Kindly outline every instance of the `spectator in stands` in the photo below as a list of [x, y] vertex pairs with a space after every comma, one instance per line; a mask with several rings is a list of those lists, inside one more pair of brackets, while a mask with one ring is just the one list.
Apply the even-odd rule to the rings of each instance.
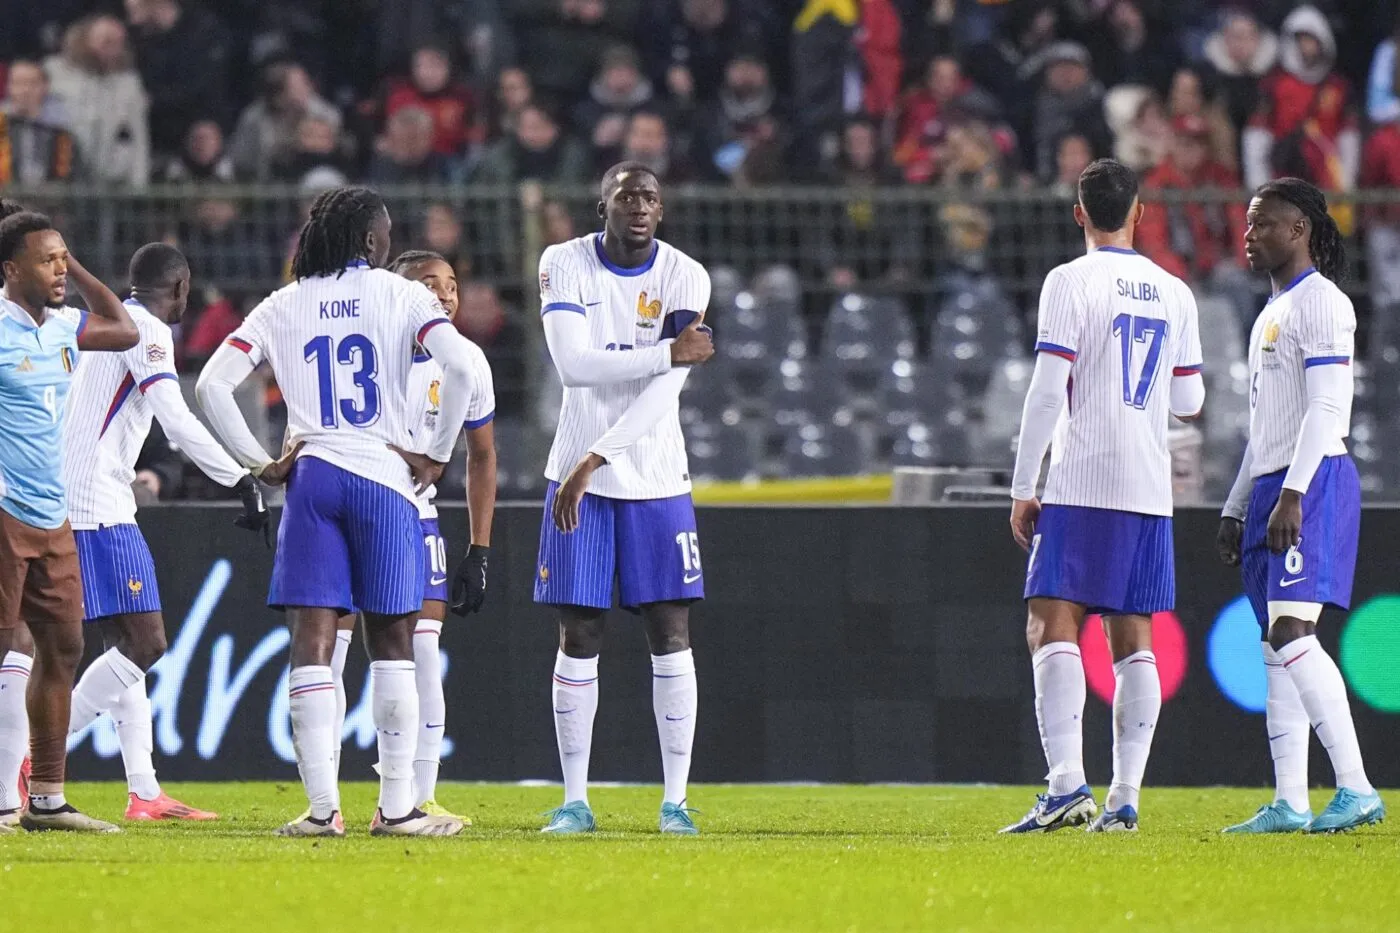
[[1223, 102], [1217, 97], [1209, 73], [1199, 67], [1187, 65], [1178, 69], [1173, 76], [1167, 97], [1167, 118], [1173, 121], [1188, 117], [1199, 117], [1209, 130], [1210, 160], [1234, 171], [1238, 169], [1238, 141], [1236, 131]]
[[628, 123], [621, 147], [606, 153], [598, 164], [603, 172], [610, 165], [622, 161], [636, 161], [650, 167], [658, 179], [670, 183], [682, 183], [694, 180], [694, 169], [684, 151], [674, 145], [665, 119], [660, 113], [652, 110], [642, 110], [633, 114]]
[[424, 248], [440, 254], [453, 268], [461, 285], [473, 280], [474, 266], [471, 254], [465, 245], [462, 225], [452, 207], [444, 203], [432, 203], [424, 211], [421, 227], [421, 239]]
[[100, 14], [74, 22], [65, 33], [62, 53], [47, 60], [44, 65], [54, 94], [61, 98], [74, 139], [93, 180], [131, 186], [144, 186], [150, 178], [150, 149], [147, 120], [147, 99], [138, 74], [134, 69], [124, 25], [115, 17]]
[[542, 207], [545, 245], [556, 245], [567, 242], [577, 236], [573, 219], [565, 205], [558, 201], [551, 200], [545, 203]]
[[494, 286], [480, 281], [462, 282], [459, 293], [459, 310], [454, 322], [460, 332], [482, 348], [491, 366], [496, 393], [498, 415], [509, 416], [519, 414], [523, 408], [525, 392], [524, 358], [525, 344], [523, 333], [514, 315], [508, 315]]
[[704, 163], [701, 170], [718, 179], [731, 178], [738, 171], [750, 149], [780, 138], [778, 97], [772, 83], [767, 63], [751, 53], [743, 52], [731, 59], [726, 67], [725, 80], [716, 100], [702, 119], [700, 149]]
[[175, 0], [125, 0], [139, 70], [150, 101], [150, 131], [152, 147], [159, 153], [169, 155], [179, 151], [190, 126], [203, 116], [223, 122], [232, 117], [227, 95], [233, 56], [233, 38], [222, 22], [207, 10]]
[[[1244, 268], [1245, 205], [1236, 197], [1223, 202], [1204, 198], [1197, 200], [1170, 199], [1164, 203], [1149, 205], [1139, 225], [1136, 242], [1141, 252], [1169, 272], [1191, 283], [1209, 283], [1223, 264], [1237, 272]], [[1211, 156], [1211, 129], [1199, 115], [1189, 115], [1175, 119], [1169, 156], [1144, 176], [1144, 190], [1172, 191], [1190, 198], [1192, 192], [1209, 189], [1227, 193], [1239, 188], [1238, 174]]]
[[370, 163], [368, 175], [370, 183], [381, 185], [408, 184], [445, 184], [452, 176], [452, 162], [434, 150], [434, 120], [427, 111], [414, 107], [401, 108], [389, 119], [384, 136], [376, 144], [376, 152]]
[[11, 64], [6, 85], [6, 98], [0, 106], [0, 186], [70, 180], [78, 173], [76, 146], [72, 136], [62, 125], [63, 117], [62, 108], [49, 96], [47, 79], [41, 66], [33, 61], [17, 60]]
[[892, 115], [898, 103], [904, 75], [905, 65], [902, 22], [893, 0], [863, 0], [860, 6], [861, 19], [854, 43], [859, 56], [858, 70], [847, 68], [847, 82], [856, 77], [860, 82], [860, 112], [877, 119], [884, 119]]
[[864, 98], [860, 84], [863, 73], [859, 42], [864, 27], [861, 18], [864, 10], [871, 5], [883, 5], [883, 0], [857, 3], [846, 0], [803, 0], [793, 22], [788, 87], [793, 105], [787, 116], [795, 159], [794, 166], [808, 174], [817, 166], [822, 155], [832, 151], [848, 108], [855, 109]]
[[385, 97], [384, 114], [386, 120], [392, 120], [397, 113], [407, 108], [416, 108], [429, 113], [433, 123], [432, 152], [447, 159], [457, 159], [463, 156], [469, 145], [479, 140], [474, 101], [468, 87], [454, 76], [451, 56], [445, 47], [432, 44], [420, 46], [413, 52], [410, 77], [391, 80]]
[[1262, 82], [1260, 104], [1243, 135], [1243, 164], [1246, 184], [1252, 188], [1274, 177], [1289, 175], [1302, 177], [1329, 191], [1349, 190], [1355, 185], [1360, 167], [1361, 143], [1351, 86], [1347, 79], [1335, 71], [1336, 47], [1330, 25], [1313, 6], [1301, 6], [1284, 20], [1280, 65]]
[[1079, 179], [1084, 170], [1096, 158], [1092, 143], [1084, 134], [1070, 132], [1061, 137], [1056, 147], [1056, 176], [1051, 188], [1057, 196], [1065, 198], [1077, 197]]
[[952, 125], [948, 131], [944, 147], [942, 171], [940, 181], [946, 187], [959, 190], [986, 191], [1001, 188], [1003, 179], [998, 157], [998, 151], [988, 126], [980, 121], [967, 121]]
[[826, 184], [843, 187], [865, 188], [899, 183], [900, 176], [890, 163], [883, 151], [879, 131], [874, 121], [867, 117], [859, 116], [849, 120], [843, 130], [840, 153], [834, 162], [825, 168], [822, 179]]
[[766, 60], [778, 60], [782, 51], [775, 40], [782, 31], [773, 11], [764, 5], [735, 0], [649, 0], [640, 34], [653, 39], [642, 44], [647, 73], [656, 87], [663, 87], [673, 103], [713, 100], [724, 79], [725, 66], [735, 48], [763, 49]]
[[1032, 143], [1034, 173], [1043, 180], [1053, 177], [1055, 166], [1055, 146], [1059, 138], [1068, 132], [1078, 132], [1097, 142], [1108, 137], [1103, 118], [1104, 87], [1095, 80], [1091, 71], [1089, 53], [1083, 46], [1073, 42], [1057, 42], [1045, 51], [1042, 87], [1035, 100]]
[[1170, 23], [1149, 23], [1140, 3], [1135, 0], [1111, 0], [1101, 21], [1088, 30], [1088, 34], [1099, 40], [1095, 43], [1093, 58], [1097, 65], [1097, 74], [1108, 88], [1123, 84], [1139, 84], [1154, 87], [1166, 87], [1177, 60], [1176, 44], [1162, 37], [1170, 32]]
[[179, 156], [169, 161], [164, 173], [164, 180], [172, 183], [195, 182], [199, 183], [232, 182], [234, 178], [233, 162], [226, 152], [224, 136], [219, 124], [212, 119], [204, 119], [193, 123], [186, 135], [185, 143]]
[[497, 78], [495, 101], [495, 111], [491, 124], [491, 137], [493, 141], [515, 134], [519, 113], [535, 99], [533, 87], [529, 74], [519, 67], [510, 67], [502, 70]]
[[905, 96], [896, 119], [896, 140], [893, 161], [902, 168], [905, 179], [912, 183], [923, 183], [938, 175], [937, 155], [947, 129], [948, 110], [958, 96], [972, 89], [972, 84], [963, 74], [958, 60], [950, 55], [938, 55], [929, 61], [922, 84]]
[[976, 84], [989, 90], [1001, 101], [1014, 108], [1018, 129], [1023, 140], [1032, 136], [1034, 114], [1032, 104], [1038, 87], [1037, 82], [1046, 65], [1047, 57], [1055, 47], [1060, 15], [1058, 6], [1033, 3], [1012, 3], [998, 35], [987, 41], [975, 43], [963, 57], [969, 76]]
[[[1400, 209], [1393, 204], [1369, 206], [1365, 212], [1366, 232], [1367, 271], [1375, 312], [1386, 316], [1390, 332], [1394, 333], [1394, 319], [1400, 315], [1400, 255]], [[1366, 144], [1360, 180], [1362, 188], [1400, 189], [1400, 123], [1394, 118], [1376, 128]]]
[[1206, 40], [1205, 57], [1214, 71], [1232, 127], [1242, 127], [1258, 108], [1260, 82], [1274, 67], [1278, 57], [1279, 43], [1273, 34], [1264, 30], [1253, 14], [1242, 9], [1230, 9], [1223, 15], [1221, 27]]
[[654, 96], [652, 84], [642, 73], [636, 53], [628, 46], [614, 46], [603, 56], [596, 76], [589, 87], [589, 95], [574, 109], [574, 125], [578, 132], [590, 139], [596, 161], [604, 160], [608, 152], [615, 152], [622, 144], [630, 116], [643, 108], [649, 106]]
[[1171, 142], [1171, 128], [1162, 103], [1154, 90], [1138, 85], [1123, 85], [1109, 92], [1105, 107], [1109, 125], [1115, 134], [1114, 157], [1138, 172], [1144, 172], [1156, 165], [1165, 157]]
[[587, 180], [590, 167], [587, 153], [582, 145], [562, 132], [554, 116], [544, 107], [537, 103], [532, 103], [521, 109], [514, 135], [494, 144], [487, 150], [473, 172], [471, 181], [483, 184], [511, 184], [526, 179], [558, 183], [575, 183]]
[[198, 370], [230, 335], [241, 326], [243, 319], [234, 302], [227, 295], [209, 288], [203, 296], [204, 306], [186, 322], [182, 330], [185, 336], [180, 349], [182, 369]]
[[192, 204], [189, 218], [181, 225], [177, 235], [178, 244], [187, 257], [192, 268], [198, 269], [201, 281], [215, 288], [252, 292], [264, 287], [276, 274], [272, 261], [277, 252], [273, 244], [262, 239], [266, 231], [240, 214], [239, 206], [233, 201], [225, 198], [211, 198]]
[[597, 65], [608, 48], [633, 36], [639, 2], [635, 0], [513, 0], [512, 5], [517, 30], [528, 39], [520, 44], [522, 63], [533, 78], [536, 88], [564, 100], [576, 100], [581, 90], [587, 87]]
[[1368, 78], [1366, 107], [1368, 120], [1374, 125], [1390, 124], [1400, 119], [1400, 76], [1397, 72], [1397, 39], [1400, 35], [1400, 17], [1398, 17], [1390, 37], [1380, 43], [1374, 52]]
[[292, 148], [275, 156], [271, 169], [272, 180], [299, 184], [314, 172], [325, 169], [335, 172], [343, 179], [348, 179], [349, 167], [339, 127], [333, 123], [308, 114], [299, 122], [296, 142]]
[[341, 114], [317, 94], [310, 77], [300, 64], [284, 60], [270, 63], [263, 69], [258, 98], [242, 112], [230, 144], [230, 154], [239, 177], [250, 180], [265, 181], [271, 177], [274, 160], [295, 147], [302, 118], [309, 115], [340, 128]]

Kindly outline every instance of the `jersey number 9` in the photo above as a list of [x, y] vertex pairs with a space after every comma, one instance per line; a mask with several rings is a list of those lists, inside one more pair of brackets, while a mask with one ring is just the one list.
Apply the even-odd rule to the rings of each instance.
[[[379, 393], [375, 378], [377, 374], [377, 354], [373, 343], [362, 334], [350, 334], [343, 338], [332, 353], [332, 338], [328, 336], [315, 337], [304, 346], [304, 359], [316, 365], [319, 384], [320, 420], [323, 427], [337, 428], [341, 416], [353, 427], [364, 427], [374, 422], [379, 416]], [[333, 366], [337, 363], [342, 366], [354, 367], [351, 378], [361, 397], [358, 402], [353, 398], [337, 398]]]

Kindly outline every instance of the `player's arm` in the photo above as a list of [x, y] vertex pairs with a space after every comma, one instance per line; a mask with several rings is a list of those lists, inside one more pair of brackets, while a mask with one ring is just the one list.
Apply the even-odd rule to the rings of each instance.
[[1017, 452], [1012, 481], [1013, 515], [1013, 536], [1023, 548], [1029, 548], [1039, 510], [1036, 498], [1036, 484], [1061, 411], [1065, 404], [1073, 362], [1057, 353], [1039, 352], [1023, 407]]
[[1216, 540], [1217, 552], [1227, 566], [1238, 566], [1240, 562], [1244, 522], [1253, 485], [1252, 476], [1252, 451], [1247, 443], [1239, 470], [1224, 505]]
[[136, 345], [139, 339], [139, 330], [120, 299], [70, 253], [67, 263], [68, 276], [73, 280], [88, 309], [78, 325], [77, 342], [80, 350], [112, 351], [126, 350]]
[[1302, 522], [1302, 501], [1321, 462], [1342, 436], [1342, 415], [1349, 409], [1353, 391], [1353, 379], [1350, 365], [1354, 350], [1355, 317], [1349, 301], [1341, 307], [1325, 296], [1315, 296], [1296, 309], [1298, 339], [1304, 360], [1307, 404], [1290, 465], [1285, 475], [1279, 500], [1269, 519], [1268, 538], [1270, 548], [1277, 553], [1297, 544]]
[[487, 586], [487, 566], [497, 493], [497, 472], [494, 434], [495, 396], [490, 366], [479, 347], [469, 343], [476, 372], [471, 388], [473, 392], [464, 423], [467, 451], [466, 493], [471, 541], [467, 554], [455, 571], [451, 594], [451, 609], [456, 614], [464, 616], [480, 610], [484, 603]]
[[1177, 342], [1169, 394], [1171, 413], [1181, 421], [1196, 421], [1201, 415], [1205, 399], [1205, 385], [1201, 374], [1203, 355], [1199, 332], [1197, 306], [1193, 295], [1184, 282], [1177, 282], [1183, 305], [1185, 327]]

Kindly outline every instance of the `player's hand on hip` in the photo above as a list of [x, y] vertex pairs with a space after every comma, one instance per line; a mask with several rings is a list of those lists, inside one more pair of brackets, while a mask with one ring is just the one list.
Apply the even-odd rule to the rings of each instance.
[[409, 465], [417, 494], [421, 494], [430, 486], [434, 485], [440, 478], [447, 464], [436, 461], [424, 454], [404, 450], [392, 444], [388, 447], [399, 455]]
[[1225, 515], [1221, 520], [1216, 537], [1216, 546], [1219, 557], [1225, 565], [1232, 567], [1238, 566], [1241, 561], [1241, 553], [1243, 530], [1243, 523], [1239, 520]]
[[703, 318], [699, 316], [681, 332], [670, 345], [671, 361], [673, 366], [690, 366], [702, 364], [715, 354], [712, 333], [709, 328], [703, 326]]
[[588, 484], [594, 471], [606, 462], [598, 454], [589, 453], [576, 464], [555, 493], [552, 512], [555, 525], [559, 531], [566, 534], [574, 531], [578, 527], [582, 500], [587, 491]]
[[455, 615], [464, 616], [480, 611], [484, 603], [487, 586], [487, 571], [489, 547], [472, 544], [465, 558], [457, 565], [452, 587], [450, 608]]
[[272, 486], [282, 485], [287, 482], [297, 457], [305, 442], [299, 442], [293, 447], [283, 453], [282, 457], [266, 465], [261, 471], [256, 474], [257, 478], [267, 485]]
[[250, 530], [256, 533], [260, 532], [266, 547], [271, 548], [270, 518], [264, 502], [258, 482], [252, 475], [246, 475], [240, 479], [234, 487], [242, 500], [243, 512], [234, 521], [235, 526]]
[[1031, 542], [1041, 510], [1041, 505], [1038, 499], [1033, 498], [1025, 500], [1014, 500], [1010, 520], [1013, 537], [1023, 550], [1029, 550]]
[[1284, 489], [1270, 515], [1267, 528], [1269, 549], [1275, 553], [1281, 553], [1296, 545], [1299, 541], [1302, 521], [1302, 495], [1292, 490]]

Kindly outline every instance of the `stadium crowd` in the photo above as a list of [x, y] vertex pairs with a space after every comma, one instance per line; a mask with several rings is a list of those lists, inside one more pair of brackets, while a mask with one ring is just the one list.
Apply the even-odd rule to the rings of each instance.
[[[129, 192], [162, 183], [201, 185], [180, 222], [155, 233], [181, 245], [205, 283], [278, 282], [292, 230], [269, 231], [216, 189], [235, 183], [278, 183], [308, 193], [349, 180], [381, 185], [453, 185], [466, 192], [530, 180], [584, 186], [621, 158], [648, 163], [665, 183], [699, 182], [745, 189], [800, 184], [840, 189], [847, 203], [802, 242], [795, 268], [802, 292], [820, 286], [820, 309], [803, 293], [807, 334], [821, 344], [839, 316], [825, 317], [831, 297], [861, 287], [936, 280], [993, 296], [1019, 319], [1034, 302], [1034, 282], [1080, 248], [1067, 214], [1016, 227], [979, 200], [991, 192], [1071, 192], [1081, 169], [1096, 157], [1112, 155], [1140, 171], [1146, 191], [1180, 196], [1148, 214], [1139, 249], [1208, 296], [1222, 297], [1239, 323], [1252, 319], [1259, 297], [1242, 264], [1243, 203], [1198, 196], [1203, 189], [1239, 189], [1284, 174], [1301, 175], [1330, 192], [1400, 186], [1400, 72], [1398, 3], [1343, 0], [895, 0], [396, 0], [392, 3], [268, 0], [0, 0], [0, 187], [81, 180]], [[459, 327], [485, 349], [495, 368], [503, 416], [528, 409], [525, 338], [517, 310], [519, 261], [484, 261], [481, 240], [503, 234], [436, 201], [417, 211], [395, 233], [396, 243], [436, 249], [451, 258], [464, 287]], [[1369, 258], [1361, 314], [1376, 332], [1371, 310], [1400, 303], [1400, 210], [1342, 205], [1335, 217]], [[181, 336], [182, 366], [196, 369], [247, 311], [252, 295], [210, 291]], [[863, 193], [884, 186], [946, 194], [927, 230]], [[913, 295], [914, 343], [934, 357], [947, 293]], [[587, 228], [586, 204], [545, 204], [543, 240], [557, 243]], [[710, 263], [703, 242], [682, 244]]]

